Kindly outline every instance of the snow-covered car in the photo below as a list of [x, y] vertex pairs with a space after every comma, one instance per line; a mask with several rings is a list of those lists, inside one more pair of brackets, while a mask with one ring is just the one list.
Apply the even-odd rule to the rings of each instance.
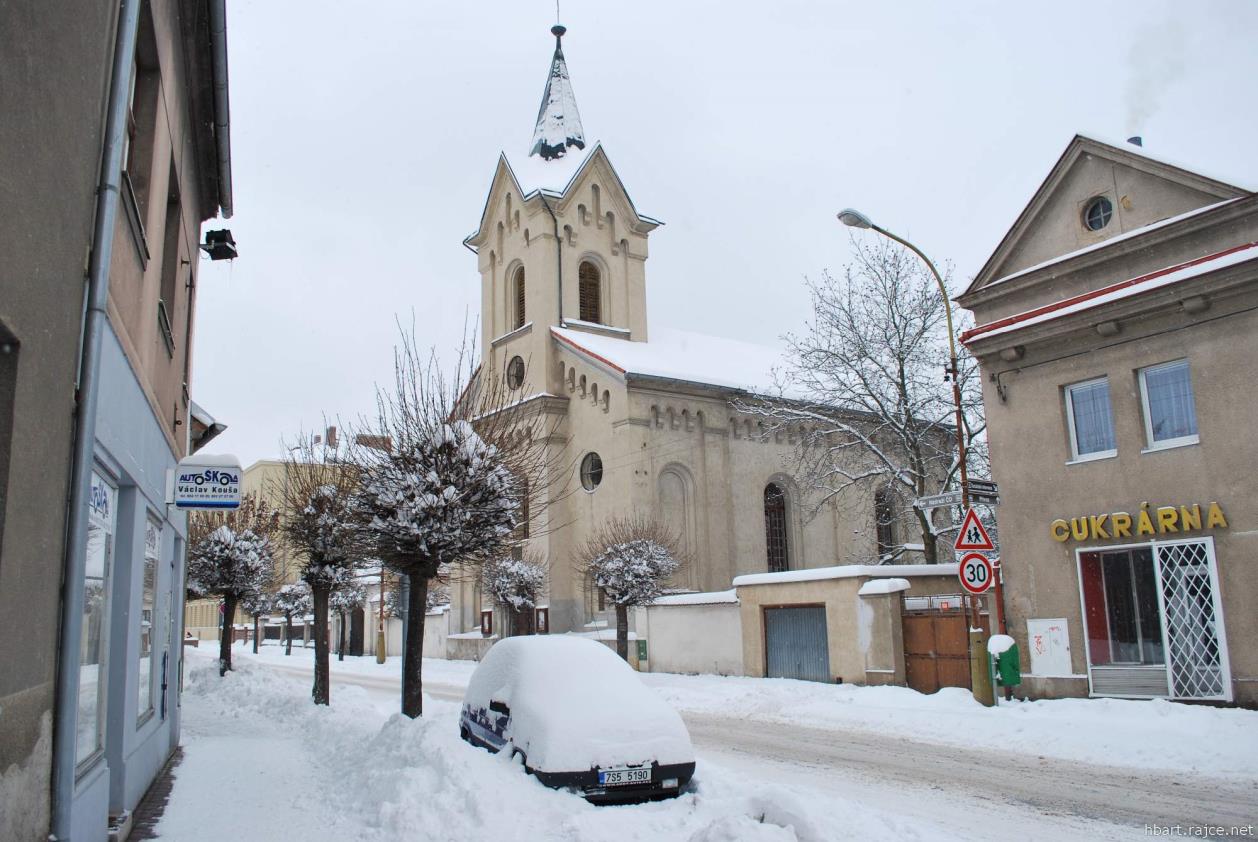
[[460, 721], [462, 739], [495, 752], [506, 750], [521, 756], [526, 770], [547, 786], [577, 790], [590, 802], [643, 800], [675, 796], [689, 781], [695, 771], [695, 757], [688, 733], [678, 713], [642, 683], [636, 672], [609, 648], [592, 640], [566, 635], [538, 635], [506, 638], [493, 646], [473, 674], [465, 694]]

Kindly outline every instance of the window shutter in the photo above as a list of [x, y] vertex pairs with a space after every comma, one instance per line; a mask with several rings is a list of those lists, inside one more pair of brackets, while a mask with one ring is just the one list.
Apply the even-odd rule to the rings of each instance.
[[525, 273], [522, 267], [516, 272], [515, 293], [515, 309], [514, 328], [524, 327], [526, 314], [525, 309]]
[[600, 308], [600, 273], [596, 266], [589, 262], [582, 262], [579, 268], [579, 311], [581, 320], [594, 323], [602, 323]]

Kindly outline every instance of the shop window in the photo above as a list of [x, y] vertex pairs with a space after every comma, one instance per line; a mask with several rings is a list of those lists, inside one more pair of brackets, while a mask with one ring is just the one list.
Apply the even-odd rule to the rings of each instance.
[[91, 478], [85, 572], [85, 587], [80, 645], [80, 667], [76, 737], [76, 763], [81, 767], [92, 761], [104, 746], [106, 694], [105, 687], [108, 666], [107, 625], [109, 588], [115, 527], [117, 492], [102, 476], [93, 471]]
[[1139, 379], [1147, 443], [1150, 449], [1162, 448], [1194, 443], [1198, 441], [1194, 399], [1189, 368], [1187, 360], [1179, 360], [1143, 369], [1139, 373]]
[[1165, 665], [1158, 599], [1158, 589], [1151, 548], [1143, 547], [1127, 550], [1081, 553], [1080, 564], [1090, 662], [1093, 666], [1104, 665]]
[[1070, 437], [1071, 454], [1073, 460], [1088, 460], [1116, 455], [1116, 444], [1108, 383], [1105, 377], [1068, 386], [1065, 390], [1066, 411]]
[[789, 547], [787, 533], [786, 498], [785, 493], [777, 483], [769, 483], [764, 490], [764, 503], [767, 557], [767, 565], [769, 572], [781, 572], [789, 569]]
[[137, 718], [142, 721], [152, 713], [154, 705], [154, 687], [156, 672], [153, 667], [156, 574], [161, 544], [162, 526], [160, 521], [150, 515], [147, 520], [146, 526], [141, 604], [138, 614], [138, 633], [139, 641], [137, 690], [138, 694]]

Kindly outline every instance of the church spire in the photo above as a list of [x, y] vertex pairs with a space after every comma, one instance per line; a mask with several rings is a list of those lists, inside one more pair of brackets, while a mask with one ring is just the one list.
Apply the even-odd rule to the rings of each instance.
[[585, 141], [577, 107], [562, 49], [561, 40], [566, 31], [564, 26], [557, 24], [550, 29], [557, 39], [551, 67], [539, 110], [530, 155], [538, 155], [547, 161], [562, 157], [571, 146], [584, 150]]

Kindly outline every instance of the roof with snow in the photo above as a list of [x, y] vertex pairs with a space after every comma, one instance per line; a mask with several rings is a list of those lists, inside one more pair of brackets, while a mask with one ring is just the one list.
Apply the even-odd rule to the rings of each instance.
[[551, 327], [551, 333], [562, 345], [577, 352], [595, 364], [625, 379], [632, 377], [651, 378], [718, 387], [767, 395], [780, 394], [773, 372], [785, 362], [782, 350], [741, 341], [668, 328], [653, 328], [646, 343], [574, 329]]
[[1197, 277], [1243, 263], [1258, 261], [1258, 242], [1250, 242], [1110, 285], [977, 326], [963, 333], [960, 338], [963, 343], [989, 338], [1099, 307], [1103, 305], [1187, 281]]
[[584, 148], [585, 141], [576, 102], [562, 49], [561, 40], [567, 29], [558, 24], [550, 29], [556, 40], [555, 50], [539, 110], [530, 152], [530, 156], [536, 155], [548, 160], [564, 157], [572, 146], [579, 150]]

